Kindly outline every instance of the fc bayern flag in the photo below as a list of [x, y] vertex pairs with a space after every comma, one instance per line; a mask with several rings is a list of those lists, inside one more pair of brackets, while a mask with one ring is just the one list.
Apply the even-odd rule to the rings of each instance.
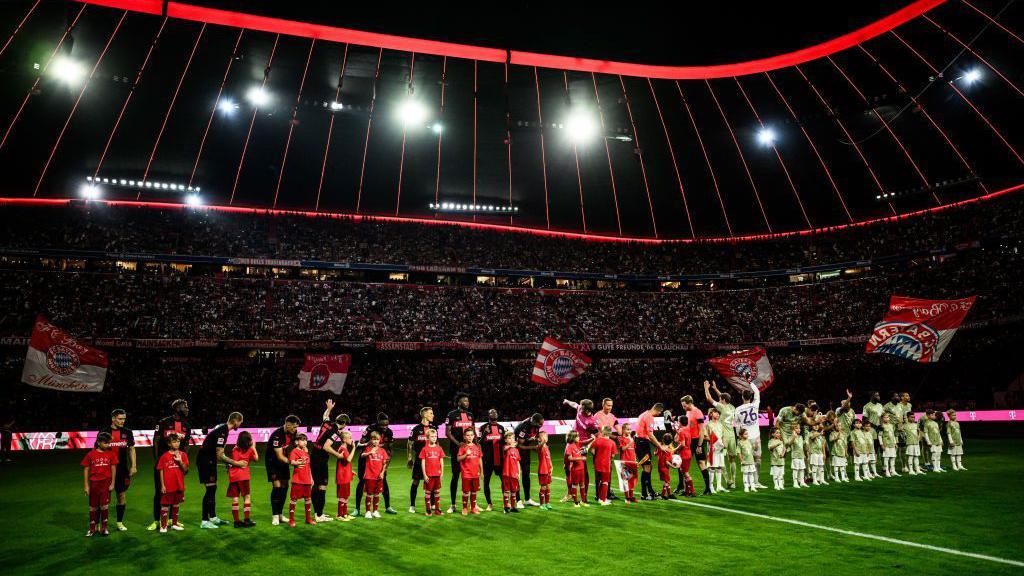
[[954, 300], [937, 300], [892, 296], [885, 317], [876, 325], [866, 345], [865, 353], [886, 353], [922, 363], [937, 362], [974, 303], [976, 296]]
[[67, 333], [52, 324], [43, 315], [38, 315], [34, 324], [21, 380], [25, 383], [33, 386], [58, 390], [80, 392], [101, 392], [104, 385], [108, 364], [107, 353], [82, 343]]
[[314, 391], [328, 391], [341, 394], [351, 363], [351, 354], [306, 354], [304, 364], [298, 375], [300, 389]]
[[545, 386], [558, 386], [563, 385], [589, 368], [592, 362], [590, 358], [584, 354], [559, 342], [553, 338], [547, 336], [544, 340], [536, 359], [532, 374], [532, 381]]
[[757, 386], [758, 390], [762, 392], [772, 384], [774, 379], [773, 371], [765, 351], [761, 346], [750, 349], [733, 352], [724, 356], [709, 359], [709, 363], [738, 391], [750, 390], [749, 382]]

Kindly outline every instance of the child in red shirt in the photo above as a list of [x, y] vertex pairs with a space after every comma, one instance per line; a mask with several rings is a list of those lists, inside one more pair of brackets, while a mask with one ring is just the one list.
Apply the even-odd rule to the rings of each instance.
[[624, 423], [621, 428], [621, 433], [619, 438], [620, 458], [623, 468], [623, 476], [626, 481], [626, 488], [624, 501], [628, 504], [636, 502], [634, 491], [637, 480], [638, 466], [635, 449], [635, 441], [633, 437], [630, 424]]
[[552, 479], [552, 463], [548, 441], [548, 435], [546, 431], [541, 430], [538, 434], [538, 469], [540, 509], [545, 510], [551, 510], [550, 499], [550, 486]]
[[289, 461], [294, 468], [292, 473], [289, 512], [289, 527], [295, 527], [295, 509], [298, 498], [304, 499], [306, 524], [313, 525], [318, 524], [311, 516], [311, 498], [312, 476], [309, 464], [310, 460], [307, 450], [308, 437], [304, 434], [299, 434], [294, 441], [296, 445], [289, 454]]
[[[117, 459], [117, 452], [109, 449], [111, 435], [106, 432], [101, 432], [97, 436], [93, 449], [88, 452], [81, 462], [84, 475], [84, 491], [89, 501], [89, 529], [85, 537], [90, 537], [97, 533], [103, 536], [108, 536], [107, 524], [110, 495]], [[97, 524], [101, 525], [97, 531]]]
[[475, 442], [476, 432], [472, 427], [464, 429], [464, 443], [459, 449], [457, 456], [460, 465], [462, 488], [462, 512], [464, 516], [471, 512], [473, 514], [480, 514], [481, 510], [477, 505], [477, 494], [480, 488], [480, 478], [483, 473], [482, 450]]
[[439, 496], [442, 483], [444, 451], [437, 443], [437, 431], [429, 428], [426, 432], [427, 445], [421, 451], [419, 456], [421, 469], [425, 478], [424, 487], [424, 496], [427, 516], [442, 516], [439, 503]]
[[677, 472], [679, 479], [679, 484], [677, 487], [676, 493], [682, 492], [684, 496], [691, 497], [695, 496], [693, 482], [689, 472], [692, 456], [691, 448], [690, 447], [692, 438], [687, 416], [682, 415], [678, 417], [678, 427], [675, 438], [677, 447], [677, 452], [682, 459], [682, 463]]
[[370, 445], [364, 449], [360, 457], [366, 459], [364, 470], [364, 481], [366, 492], [366, 511], [365, 518], [369, 519], [382, 517], [378, 510], [380, 498], [383, 488], [383, 476], [386, 470], [389, 458], [388, 454], [380, 445], [381, 435], [375, 431], [370, 434]]
[[161, 516], [159, 532], [166, 533], [168, 528], [168, 516], [171, 522], [170, 528], [176, 530], [185, 530], [178, 520], [179, 507], [184, 500], [184, 475], [188, 473], [189, 463], [187, 453], [179, 450], [181, 437], [174, 433], [167, 435], [166, 440], [169, 450], [160, 457], [157, 466], [160, 478], [161, 492]]
[[[228, 475], [229, 483], [227, 491], [227, 497], [231, 498], [231, 507], [235, 528], [247, 528], [254, 527], [256, 523], [251, 520], [250, 472], [249, 463], [259, 461], [251, 434], [245, 431], [241, 431], [231, 452], [231, 459], [244, 465], [240, 466], [228, 465]], [[244, 521], [240, 521], [239, 514], [239, 501], [240, 497], [244, 500]]]
[[597, 499], [601, 506], [611, 505], [608, 495], [610, 486], [612, 457], [617, 451], [616, 443], [610, 439], [612, 429], [609, 425], [600, 429], [600, 436], [594, 439], [589, 450], [595, 454], [594, 466], [598, 487]]
[[518, 513], [516, 506], [518, 499], [520, 468], [520, 455], [518, 450], [514, 432], [507, 432], [505, 435], [505, 450], [502, 468], [502, 484], [504, 513]]
[[671, 457], [673, 456], [675, 449], [672, 445], [672, 434], [665, 433], [662, 439], [662, 446], [657, 452], [659, 477], [662, 482], [662, 488], [661, 495], [662, 499], [668, 499], [671, 495], [671, 478], [670, 467], [676, 467], [671, 465]]
[[570, 431], [566, 436], [566, 443], [565, 454], [570, 466], [569, 474], [570, 494], [576, 507], [580, 507], [580, 495], [582, 495], [585, 507], [590, 505], [586, 501], [586, 496], [587, 484], [585, 478], [586, 454], [587, 449], [578, 443], [579, 437], [577, 431]]
[[337, 520], [349, 521], [353, 518], [348, 512], [348, 502], [351, 492], [351, 485], [354, 475], [352, 469], [351, 462], [354, 456], [354, 449], [351, 431], [345, 430], [341, 432], [341, 445], [338, 451], [340, 455], [336, 464], [336, 479], [338, 503]]

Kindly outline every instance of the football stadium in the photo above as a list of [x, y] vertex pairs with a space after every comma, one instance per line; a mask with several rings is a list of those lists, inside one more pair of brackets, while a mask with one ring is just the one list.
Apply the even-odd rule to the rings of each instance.
[[1024, 367], [1024, 4], [1011, 0], [888, 0], [832, 3], [512, 4], [377, 5], [217, 0], [9, 0], [0, 4], [0, 558], [5, 574], [685, 574], [1018, 574], [1024, 572], [1024, 519], [1017, 490], [1024, 479]]

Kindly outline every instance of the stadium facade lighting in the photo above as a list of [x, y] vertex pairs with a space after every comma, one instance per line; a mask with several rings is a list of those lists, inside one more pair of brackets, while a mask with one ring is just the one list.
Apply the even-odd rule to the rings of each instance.
[[444, 128], [442, 124], [435, 122], [431, 127], [432, 131], [436, 134], [440, 134], [439, 135], [443, 132]]
[[519, 207], [515, 206], [483, 204], [469, 204], [445, 202], [427, 204], [430, 209], [438, 212], [459, 213], [471, 213], [475, 214], [482, 213], [515, 213], [519, 211]]
[[427, 117], [427, 109], [417, 100], [410, 97], [400, 103], [397, 109], [397, 114], [399, 119], [406, 128], [418, 126], [422, 126]]
[[201, 197], [197, 194], [191, 193], [186, 196], [185, 201], [188, 206], [201, 206], [203, 203]]
[[230, 98], [226, 98], [221, 100], [218, 104], [218, 108], [223, 114], [230, 115], [234, 113], [234, 111], [238, 109], [238, 105], [235, 101]]
[[90, 183], [86, 183], [81, 186], [79, 192], [80, 196], [87, 200], [96, 200], [101, 197], [101, 193], [100, 189], [97, 185]]
[[54, 77], [70, 85], [75, 85], [81, 80], [85, 73], [85, 71], [81, 64], [66, 56], [62, 56], [55, 60], [50, 70]]
[[597, 121], [589, 111], [582, 109], [577, 109], [572, 111], [564, 123], [559, 124], [558, 126], [565, 129], [568, 137], [573, 143], [580, 144], [586, 143], [594, 139], [598, 132], [599, 126]]
[[266, 105], [270, 100], [270, 93], [262, 87], [254, 86], [247, 91], [246, 98], [249, 102], [255, 106], [260, 107]]
[[183, 183], [172, 183], [146, 180], [148, 181], [92, 176], [86, 176], [84, 185], [96, 185], [100, 183], [107, 184], [113, 186], [140, 189], [149, 189], [170, 190], [191, 193], [197, 193], [201, 191], [200, 186], [193, 186]]
[[342, 110], [344, 106], [341, 102], [333, 101], [329, 103], [329, 107], [331, 111], [338, 111]]
[[973, 68], [965, 72], [961, 77], [965, 85], [971, 85], [979, 81], [983, 76], [982, 71], [978, 68]]
[[762, 127], [757, 134], [757, 141], [763, 146], [772, 146], [775, 142], [777, 138], [776, 133], [769, 127]]

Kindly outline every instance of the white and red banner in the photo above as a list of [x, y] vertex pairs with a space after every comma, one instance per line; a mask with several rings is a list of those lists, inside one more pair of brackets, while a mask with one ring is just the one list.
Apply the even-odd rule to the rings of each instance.
[[748, 382], [757, 386], [758, 390], [762, 392], [774, 382], [774, 372], [764, 349], [759, 346], [752, 349], [736, 351], [723, 356], [711, 358], [707, 361], [739, 392], [750, 389]]
[[935, 300], [906, 297], [893, 295], [890, 300], [888, 311], [882, 321], [875, 325], [873, 332], [866, 345], [865, 353], [884, 353], [923, 363], [937, 362], [974, 303], [976, 296], [955, 300]]
[[568, 382], [588, 369], [593, 364], [589, 357], [575, 349], [562, 344], [553, 338], [547, 336], [544, 340], [538, 353], [532, 373], [532, 382], [546, 386], [559, 386]]
[[342, 392], [351, 364], [351, 354], [306, 354], [304, 363], [298, 375], [299, 389], [314, 391], [329, 391], [338, 394]]
[[43, 315], [38, 315], [34, 325], [21, 379], [23, 383], [38, 387], [65, 391], [84, 392], [101, 392], [104, 385], [108, 364], [107, 354], [100, 350], [84, 344], [51, 323]]

